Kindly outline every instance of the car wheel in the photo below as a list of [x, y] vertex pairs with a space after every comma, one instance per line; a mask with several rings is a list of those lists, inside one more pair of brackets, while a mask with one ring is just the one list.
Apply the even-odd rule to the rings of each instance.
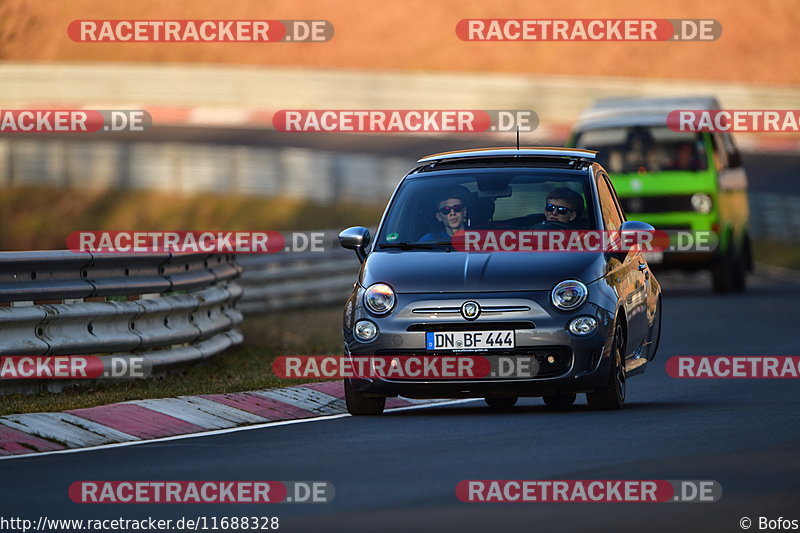
[[348, 413], [354, 416], [371, 416], [380, 415], [384, 412], [386, 397], [370, 397], [356, 390], [350, 379], [345, 379], [344, 384], [346, 405]]
[[557, 393], [552, 395], [544, 396], [543, 401], [549, 408], [558, 410], [561, 409], [566, 409], [573, 405], [576, 400], [577, 395], [574, 393]]
[[512, 408], [517, 402], [518, 398], [516, 397], [486, 397], [484, 399], [489, 408], [496, 410], [507, 410]]
[[626, 394], [626, 376], [624, 358], [625, 360], [625, 339], [622, 324], [617, 324], [611, 350], [611, 356], [612, 362], [610, 375], [606, 385], [586, 395], [590, 409], [604, 410], [621, 409], [624, 405]]

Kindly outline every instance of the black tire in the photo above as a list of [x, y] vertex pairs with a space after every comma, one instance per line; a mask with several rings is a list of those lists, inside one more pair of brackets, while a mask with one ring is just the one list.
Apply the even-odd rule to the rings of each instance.
[[732, 239], [728, 244], [728, 249], [724, 255], [711, 270], [712, 276], [712, 288], [714, 293], [722, 294], [745, 291], [746, 286], [746, 279], [750, 261], [748, 257], [749, 250], [747, 249], [748, 243], [746, 239], [742, 242], [742, 246], [737, 250]]
[[747, 253], [743, 247], [736, 256], [733, 268], [733, 292], [743, 292], [746, 288], [748, 268], [748, 259], [746, 255]]
[[512, 408], [517, 402], [518, 398], [516, 397], [485, 397], [484, 400], [490, 409], [497, 410], [508, 410]]
[[354, 416], [375, 416], [380, 415], [384, 412], [386, 397], [370, 397], [356, 390], [355, 387], [349, 379], [345, 379], [344, 384], [346, 405], [348, 413]]
[[561, 410], [566, 409], [572, 406], [576, 400], [576, 393], [558, 393], [543, 397], [544, 402], [550, 409]]
[[735, 265], [734, 267], [735, 257], [732, 251], [733, 245], [731, 241], [728, 246], [728, 250], [725, 255], [718, 260], [711, 270], [712, 278], [712, 289], [715, 294], [726, 294], [734, 291]]
[[611, 358], [612, 360], [611, 371], [606, 385], [590, 393], [586, 394], [588, 404], [591, 409], [600, 410], [612, 410], [621, 409], [624, 405], [626, 394], [625, 351], [625, 340], [623, 328], [621, 324], [616, 324], [614, 339], [611, 349]]
[[745, 261], [746, 271], [749, 274], [754, 272], [754, 264], [752, 248], [752, 244], [750, 239], [749, 234], [746, 234], [744, 240], [743, 256]]

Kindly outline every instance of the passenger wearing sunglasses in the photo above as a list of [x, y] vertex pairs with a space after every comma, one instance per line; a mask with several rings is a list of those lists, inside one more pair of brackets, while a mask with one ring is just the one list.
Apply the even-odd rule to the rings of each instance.
[[443, 226], [443, 230], [436, 233], [427, 233], [420, 238], [420, 242], [437, 242], [450, 241], [452, 237], [456, 232], [464, 230], [467, 213], [467, 206], [461, 194], [455, 193], [441, 198], [436, 205], [435, 217]]
[[545, 217], [543, 221], [533, 227], [532, 229], [541, 229], [545, 228], [558, 229], [576, 229], [576, 221], [580, 215], [582, 204], [582, 198], [578, 193], [567, 187], [558, 187], [550, 191], [546, 198], [544, 213]]

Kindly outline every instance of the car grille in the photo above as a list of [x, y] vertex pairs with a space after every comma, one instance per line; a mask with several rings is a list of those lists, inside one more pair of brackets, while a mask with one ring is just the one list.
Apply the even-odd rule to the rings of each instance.
[[[513, 357], [520, 356], [535, 356], [539, 364], [540, 370], [534, 379], [550, 378], [559, 376], [569, 371], [572, 366], [573, 353], [569, 347], [554, 347], [520, 348], [505, 350], [493, 350], [462, 352], [450, 351], [398, 350], [379, 350], [375, 351], [375, 356], [410, 356], [423, 357], [460, 355], [471, 356], [509, 356]], [[550, 354], [556, 358], [553, 363], [548, 363], [546, 359]], [[405, 379], [392, 378], [393, 381], [406, 381]], [[407, 380], [409, 381], [419, 380], [416, 378]], [[443, 379], [443, 381], [452, 381], [452, 379]], [[431, 381], [430, 378], [424, 381]]]
[[652, 213], [675, 212], [692, 212], [691, 196], [687, 195], [671, 195], [669, 196], [637, 197], [632, 197], [620, 198], [621, 205], [626, 213]]
[[[413, 309], [411, 313], [418, 314], [433, 314], [442, 315], [451, 314], [460, 315], [462, 309], [458, 306], [436, 306], [434, 307], [422, 307]], [[498, 305], [485, 305], [481, 307], [482, 314], [500, 313], [521, 312], [525, 313], [531, 310], [530, 306]]]
[[477, 322], [472, 322], [440, 323], [419, 323], [413, 324], [407, 327], [407, 331], [412, 332], [423, 331], [421, 332], [436, 331], [459, 331], [486, 330], [504, 330], [535, 329], [534, 323], [529, 321]]

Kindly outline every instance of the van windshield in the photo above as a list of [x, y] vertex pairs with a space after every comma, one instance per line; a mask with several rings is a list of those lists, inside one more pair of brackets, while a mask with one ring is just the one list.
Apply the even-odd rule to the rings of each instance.
[[[377, 242], [379, 248], [424, 249], [437, 249], [450, 244], [453, 233], [464, 230], [595, 229], [594, 203], [590, 195], [588, 173], [557, 170], [492, 169], [440, 173], [406, 179], [400, 187], [391, 205]], [[561, 220], [566, 226], [544, 223], [548, 220]]]
[[610, 173], [658, 172], [663, 171], [705, 171], [708, 164], [702, 134], [693, 132], [675, 132], [665, 127], [632, 126], [589, 130], [579, 133], [575, 140], [575, 147], [599, 151], [597, 160]]

